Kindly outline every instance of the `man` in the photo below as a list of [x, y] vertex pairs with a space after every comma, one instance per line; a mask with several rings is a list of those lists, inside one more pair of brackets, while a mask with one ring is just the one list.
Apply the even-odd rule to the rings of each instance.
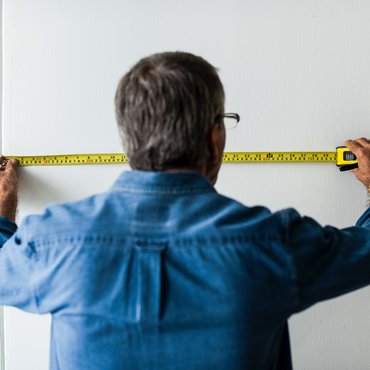
[[[223, 87], [214, 68], [202, 58], [186, 53], [161, 53], [141, 60], [122, 78], [116, 93], [116, 114], [124, 147], [134, 171], [123, 173], [109, 191], [80, 201], [48, 207], [42, 216], [27, 216], [18, 230], [15, 221], [17, 181], [16, 163], [9, 161], [0, 177], [0, 234], [2, 248], [0, 254], [0, 304], [15, 306], [31, 312], [52, 314], [51, 369], [68, 369], [172, 369], [290, 369], [291, 365], [287, 320], [291, 315], [321, 301], [370, 284], [370, 210], [366, 211], [355, 227], [339, 230], [330, 226], [323, 227], [308, 217], [301, 217], [293, 208], [274, 213], [262, 207], [249, 208], [219, 194], [213, 188], [221, 163], [225, 140]], [[359, 168], [353, 172], [368, 189], [370, 182], [370, 141], [362, 139], [344, 142], [359, 158]]]

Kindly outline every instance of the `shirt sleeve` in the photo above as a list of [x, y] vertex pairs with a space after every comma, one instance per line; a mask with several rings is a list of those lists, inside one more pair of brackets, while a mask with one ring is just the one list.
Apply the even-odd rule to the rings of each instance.
[[5, 217], [0, 215], [0, 249], [8, 239], [15, 233], [17, 229], [17, 225]]
[[24, 243], [20, 235], [22, 231], [13, 223], [3, 216], [0, 216], [0, 301], [0, 305], [14, 306], [30, 312], [37, 312], [37, 308], [35, 296], [33, 292], [31, 271], [33, 264], [32, 255], [32, 248], [29, 244]]
[[340, 229], [330, 226], [323, 227], [310, 217], [301, 217], [296, 211], [290, 210], [287, 228], [289, 245], [295, 262], [296, 270], [297, 288], [299, 296], [298, 312], [320, 301], [338, 296], [370, 284], [370, 208], [361, 217], [354, 227]]

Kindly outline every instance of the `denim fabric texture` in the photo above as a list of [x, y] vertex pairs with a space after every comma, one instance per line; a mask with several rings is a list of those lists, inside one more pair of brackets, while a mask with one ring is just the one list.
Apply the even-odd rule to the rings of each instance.
[[340, 230], [330, 226], [323, 227], [311, 218], [301, 216], [292, 208], [273, 213], [263, 207], [247, 207], [218, 193], [208, 181], [197, 173], [170, 173], [129, 171], [123, 173], [109, 191], [75, 202], [49, 206], [43, 214], [26, 217], [19, 228], [4, 217], [0, 217], [0, 304], [13, 306], [35, 313], [52, 313], [50, 366], [52, 370], [117, 370], [121, 369], [184, 370], [291, 369], [291, 361], [287, 320], [291, 315], [319, 302], [370, 284], [370, 210], [366, 212], [355, 226]]

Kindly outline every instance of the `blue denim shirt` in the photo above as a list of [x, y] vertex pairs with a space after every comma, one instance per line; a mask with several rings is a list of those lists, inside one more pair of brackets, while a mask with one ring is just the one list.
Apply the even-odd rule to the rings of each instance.
[[158, 369], [162, 370], [227, 369], [289, 369], [291, 365], [287, 318], [319, 301], [340, 295], [370, 283], [370, 211], [366, 212], [355, 227], [340, 230], [330, 226], [323, 227], [309, 217], [301, 217], [293, 208], [274, 213], [263, 207], [250, 208], [219, 194], [206, 179], [195, 173], [162, 173], [133, 171], [123, 173], [109, 191], [76, 202], [49, 206], [42, 215], [26, 217], [19, 229], [5, 218], [0, 219], [0, 304], [14, 306], [30, 312], [52, 314], [51, 354], [51, 369], [76, 370]]

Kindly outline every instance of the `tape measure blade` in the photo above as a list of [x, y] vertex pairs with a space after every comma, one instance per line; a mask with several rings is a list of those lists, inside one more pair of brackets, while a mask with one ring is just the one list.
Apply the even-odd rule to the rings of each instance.
[[[282, 162], [299, 162], [303, 163], [316, 162], [337, 162], [337, 152], [225, 152], [223, 155], [223, 163], [256, 163], [267, 162], [271, 163]], [[33, 156], [6, 156], [6, 158], [13, 158], [19, 161], [20, 166], [47, 166], [70, 165], [105, 164], [123, 164], [128, 163], [128, 159], [126, 155], [122, 153], [99, 153], [97, 154], [79, 154], [57, 155]]]
[[223, 158], [223, 162], [228, 163], [244, 163], [248, 162], [253, 163], [268, 162], [272, 163], [273, 162], [336, 162], [337, 156], [336, 152], [225, 152]]
[[79, 154], [57, 155], [35, 156], [6, 156], [6, 158], [18, 159], [19, 166], [48, 166], [71, 165], [76, 165], [99, 164], [111, 164], [128, 163], [128, 159], [126, 155], [122, 153], [105, 153], [101, 154]]

